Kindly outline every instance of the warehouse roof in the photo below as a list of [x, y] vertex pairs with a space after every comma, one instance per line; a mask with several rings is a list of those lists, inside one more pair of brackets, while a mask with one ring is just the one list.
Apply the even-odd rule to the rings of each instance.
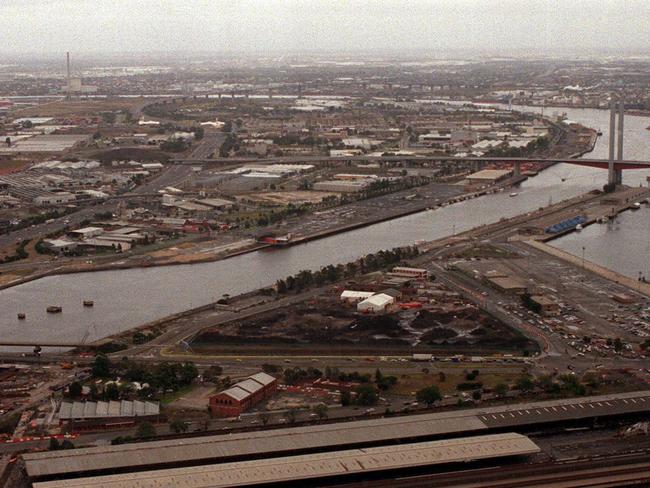
[[158, 402], [124, 401], [94, 402], [79, 402], [81, 401], [70, 402], [66, 401], [62, 402], [59, 411], [59, 418], [62, 420], [75, 419], [88, 419], [110, 417], [124, 417], [159, 415], [159, 406]]
[[226, 390], [221, 393], [231, 397], [239, 401], [243, 400], [249, 396], [250, 396], [250, 392], [236, 385], [233, 387]]
[[105, 470], [147, 468], [172, 464], [226, 461], [234, 457], [276, 455], [308, 449], [342, 448], [346, 446], [368, 444], [396, 439], [411, 440], [452, 433], [479, 432], [491, 428], [507, 428], [520, 425], [650, 411], [650, 390], [642, 391], [500, 406], [377, 419], [373, 419], [300, 427], [139, 443], [27, 454], [23, 455], [29, 477], [59, 476]]
[[369, 305], [381, 307], [388, 305], [394, 302], [394, 298], [388, 294], [380, 293], [371, 296], [359, 303], [360, 306]]
[[276, 379], [276, 378], [268, 374], [263, 372], [260, 372], [250, 376], [249, 378], [254, 380], [260, 383], [265, 386], [270, 384], [277, 380]]
[[491, 181], [500, 179], [510, 175], [513, 171], [509, 170], [485, 169], [469, 175], [467, 178], [473, 180], [482, 180]]
[[80, 479], [35, 483], [34, 488], [73, 488], [85, 486], [101, 486], [105, 488], [155, 488], [161, 486], [193, 488], [208, 486], [212, 487], [247, 486], [265, 483], [275, 483], [333, 476], [457, 462], [466, 462], [477, 460], [538, 453], [540, 449], [527, 437], [514, 433], [502, 434], [409, 444], [405, 445], [360, 449], [259, 460], [228, 463], [205, 466], [171, 469]]

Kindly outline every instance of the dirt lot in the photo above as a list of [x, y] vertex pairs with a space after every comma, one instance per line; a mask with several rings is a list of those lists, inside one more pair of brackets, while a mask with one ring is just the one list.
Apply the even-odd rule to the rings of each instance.
[[535, 346], [522, 335], [472, 306], [464, 306], [448, 309], [440, 309], [399, 311], [383, 315], [370, 315], [358, 314], [354, 306], [341, 304], [335, 301], [322, 299], [317, 301], [279, 309], [244, 321], [237, 321], [206, 330], [195, 339], [193, 347], [207, 351], [222, 348], [278, 349], [331, 352], [331, 347], [348, 352], [355, 351], [375, 351], [385, 353], [389, 350], [409, 351], [413, 350], [440, 351], [447, 353], [487, 354], [493, 352], [512, 352], [521, 353], [522, 349], [535, 350]]
[[31, 162], [28, 160], [9, 160], [7, 161], [0, 161], [0, 175], [6, 175], [12, 173], [21, 171], [27, 167]]
[[69, 116], [73, 117], [94, 116], [99, 112], [109, 110], [114, 111], [128, 109], [140, 103], [140, 99], [98, 99], [76, 100], [62, 100], [27, 108], [17, 111], [17, 115], [24, 117], [42, 116], [47, 117], [60, 117]]

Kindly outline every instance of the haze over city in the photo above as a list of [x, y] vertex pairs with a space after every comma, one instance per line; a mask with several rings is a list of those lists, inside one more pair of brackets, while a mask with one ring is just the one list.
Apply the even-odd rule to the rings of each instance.
[[1, 0], [0, 9], [0, 488], [319, 487], [363, 488], [647, 486], [650, 469], [650, 107], [650, 5], [647, 1], [379, 0]]
[[650, 36], [650, 4], [642, 0], [581, 0], [569, 2], [560, 0], [448, 0], [426, 1], [361, 0], [324, 2], [316, 0], [248, 0], [236, 1], [190, 0], [182, 2], [171, 0], [106, 1], [100, 0], [4, 0], [0, 6], [0, 29], [3, 33], [2, 53], [49, 53], [74, 49], [81, 53], [118, 52], [207, 52], [240, 51], [260, 53], [295, 51], [421, 51], [437, 56], [460, 50], [509, 54], [596, 53], [619, 51], [647, 53], [647, 40]]

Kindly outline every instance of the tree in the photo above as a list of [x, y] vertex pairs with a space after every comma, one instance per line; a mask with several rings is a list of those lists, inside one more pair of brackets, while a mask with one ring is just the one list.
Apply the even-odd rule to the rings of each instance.
[[110, 376], [110, 362], [108, 358], [103, 354], [98, 354], [95, 358], [92, 365], [92, 375], [95, 377], [104, 378]]
[[340, 401], [341, 399], [341, 405], [345, 407], [350, 405], [352, 400], [350, 392], [346, 390], [345, 390], [341, 392], [341, 396]]
[[51, 451], [58, 450], [61, 448], [59, 443], [57, 439], [52, 437], [51, 437], [49, 441], [48, 451], [49, 450]]
[[517, 389], [522, 391], [523, 392], [527, 392], [531, 391], [534, 387], [534, 383], [531, 377], [529, 376], [525, 376], [520, 378], [519, 378], [516, 383], [516, 387]]
[[69, 385], [68, 390], [69, 396], [72, 398], [77, 398], [81, 396], [82, 392], [82, 387], [81, 383], [77, 381], [74, 381]]
[[372, 385], [366, 384], [368, 385], [361, 385], [355, 390], [357, 394], [357, 404], [364, 406], [369, 406], [374, 405], [378, 402], [378, 397], [376, 389]]
[[284, 415], [285, 418], [289, 424], [293, 424], [296, 422], [297, 416], [297, 409], [292, 407], [287, 410]]
[[269, 423], [271, 415], [267, 412], [260, 412], [259, 414], [259, 418], [262, 424], [262, 425], [266, 426]]
[[106, 386], [104, 393], [104, 395], [107, 400], [118, 400], [119, 398], [119, 389], [116, 383], [112, 382]]
[[149, 422], [144, 421], [140, 423], [137, 428], [135, 433], [136, 437], [142, 439], [154, 437], [156, 433], [153, 425]]
[[616, 352], [619, 352], [623, 350], [623, 344], [620, 338], [618, 337], [614, 339], [613, 344], [614, 348]]
[[505, 397], [509, 389], [508, 385], [504, 383], [499, 383], [494, 387], [494, 391], [497, 396], [497, 397], [501, 398]]
[[327, 417], [328, 415], [328, 407], [325, 403], [320, 403], [312, 407], [312, 411], [316, 414], [319, 420], [321, 420]]
[[212, 365], [204, 371], [203, 377], [205, 381], [209, 381], [216, 384], [219, 380], [219, 376], [221, 376], [223, 372], [223, 368], [218, 365]]
[[423, 388], [416, 392], [416, 398], [418, 402], [422, 402], [428, 407], [441, 400], [442, 396], [438, 387], [432, 384], [431, 386]]
[[181, 419], [177, 419], [179, 418], [173, 420], [170, 424], [170, 429], [177, 434], [183, 433], [187, 432], [187, 431], [189, 427], [188, 423]]

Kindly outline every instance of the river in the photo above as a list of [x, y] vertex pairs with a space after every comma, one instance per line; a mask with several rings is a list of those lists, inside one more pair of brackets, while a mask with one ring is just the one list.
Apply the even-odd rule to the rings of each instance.
[[[0, 337], [19, 341], [72, 342], [83, 340], [92, 341], [174, 313], [214, 301], [226, 293], [233, 295], [273, 284], [278, 279], [305, 269], [315, 269], [333, 263], [345, 263], [370, 252], [411, 244], [420, 239], [431, 240], [530, 211], [547, 204], [578, 195], [603, 186], [607, 171], [559, 163], [521, 184], [516, 198], [510, 198], [507, 191], [374, 225], [290, 248], [259, 251], [220, 261], [209, 263], [62, 275], [45, 278], [0, 291]], [[645, 127], [650, 119], [626, 117], [626, 157], [641, 160], [650, 145]], [[605, 111], [589, 110], [565, 110], [569, 118], [588, 126], [601, 129], [606, 135], [598, 140], [593, 156], [606, 157], [608, 115]], [[645, 171], [623, 175], [626, 183], [639, 184], [650, 172]], [[49, 305], [63, 306], [62, 314], [47, 314], [44, 309]], [[95, 300], [94, 308], [83, 308], [83, 299]], [[17, 321], [19, 311], [27, 314], [26, 320]]]

